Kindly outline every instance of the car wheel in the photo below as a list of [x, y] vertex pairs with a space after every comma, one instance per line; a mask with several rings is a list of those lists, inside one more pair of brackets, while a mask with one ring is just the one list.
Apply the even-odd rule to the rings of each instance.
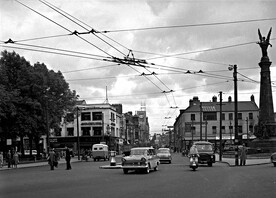
[[276, 162], [272, 163], [274, 164], [274, 167], [276, 167]]
[[94, 161], [96, 161], [96, 158], [94, 158]]
[[208, 162], [208, 166], [211, 167], [212, 167], [212, 162]]
[[154, 171], [158, 171], [158, 163], [154, 169]]
[[171, 160], [170, 159], [169, 164], [171, 164]]
[[148, 174], [149, 174], [150, 170], [150, 169], [149, 165], [146, 169], [145, 167], [145, 173]]
[[124, 174], [127, 174], [128, 173], [128, 169], [123, 169]]

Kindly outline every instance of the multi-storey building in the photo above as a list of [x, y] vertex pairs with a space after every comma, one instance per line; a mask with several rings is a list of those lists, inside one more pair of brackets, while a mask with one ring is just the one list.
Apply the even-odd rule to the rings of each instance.
[[[222, 102], [222, 116], [220, 117], [220, 102], [217, 101], [217, 97], [215, 95], [210, 102], [201, 102], [197, 97], [193, 97], [189, 102], [189, 106], [184, 110], [180, 110], [180, 115], [176, 119], [174, 126], [174, 135], [175, 140], [174, 145], [177, 149], [181, 149], [189, 147], [193, 141], [202, 140], [207, 140], [216, 144], [220, 141], [220, 132], [221, 130], [223, 143], [228, 142], [234, 142], [234, 119], [235, 121], [234, 112], [234, 103], [230, 96], [227, 102]], [[257, 126], [258, 122], [259, 109], [256, 105], [253, 94], [250, 101], [238, 101], [238, 131], [241, 138], [246, 139], [250, 139], [251, 135], [253, 135], [255, 131], [255, 126]], [[220, 130], [220, 118], [221, 120], [222, 124]]]
[[104, 142], [109, 145], [110, 149], [119, 150], [119, 141], [123, 132], [122, 119], [122, 105], [118, 104], [112, 105], [107, 103], [101, 104], [86, 104], [85, 101], [78, 101], [75, 113], [67, 113], [65, 117], [62, 119], [60, 131], [59, 135], [54, 137], [50, 137], [50, 146], [55, 147], [63, 147], [66, 145], [74, 148], [75, 152], [77, 149], [77, 143], [79, 142], [80, 149], [91, 149], [92, 145], [97, 143]]

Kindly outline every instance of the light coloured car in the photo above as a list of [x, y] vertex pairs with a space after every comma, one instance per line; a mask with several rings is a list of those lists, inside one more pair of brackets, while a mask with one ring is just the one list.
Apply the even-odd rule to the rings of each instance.
[[157, 156], [159, 157], [160, 163], [162, 162], [166, 162], [171, 163], [172, 161], [172, 157], [170, 151], [170, 149], [168, 148], [159, 148], [157, 152]]
[[274, 164], [274, 167], [276, 167], [276, 152], [274, 153], [272, 153], [270, 158], [272, 163]]
[[122, 167], [124, 174], [127, 174], [129, 170], [133, 170], [138, 171], [140, 170], [147, 174], [152, 170], [157, 171], [160, 163], [159, 158], [156, 154], [155, 149], [151, 147], [137, 147], [131, 149], [130, 154], [129, 156], [122, 157]]

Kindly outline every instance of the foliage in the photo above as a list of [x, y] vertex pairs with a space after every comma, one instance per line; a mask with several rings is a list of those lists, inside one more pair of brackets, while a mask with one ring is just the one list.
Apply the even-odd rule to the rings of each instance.
[[45, 64], [37, 62], [33, 66], [24, 58], [13, 52], [4, 51], [1, 53], [0, 66], [0, 130], [2, 138], [12, 138], [28, 136], [37, 139], [47, 132], [46, 116], [48, 115], [48, 120], [49, 128], [59, 130], [60, 119], [67, 110], [71, 111], [77, 99], [76, 92], [69, 89], [69, 85], [65, 80], [61, 72], [60, 71], [56, 72], [52, 70], [48, 70]]

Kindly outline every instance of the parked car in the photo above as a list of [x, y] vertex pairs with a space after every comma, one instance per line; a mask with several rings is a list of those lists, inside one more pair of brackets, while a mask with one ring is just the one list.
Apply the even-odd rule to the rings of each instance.
[[276, 152], [272, 153], [270, 158], [272, 163], [274, 164], [274, 167], [276, 167]]
[[171, 152], [170, 154], [170, 149], [168, 148], [159, 148], [157, 152], [157, 156], [159, 157], [160, 163], [162, 162], [166, 162], [171, 163], [172, 159]]
[[132, 148], [130, 151], [130, 155], [128, 156], [122, 157], [122, 167], [124, 174], [127, 174], [129, 170], [133, 170], [137, 171], [141, 170], [145, 173], [147, 174], [152, 170], [153, 170], [157, 171], [160, 163], [159, 158], [156, 154], [155, 149], [151, 147], [135, 147], [137, 148]]
[[207, 163], [209, 165], [207, 166], [212, 166], [213, 163], [215, 163], [215, 158], [214, 145], [211, 143], [207, 141], [197, 141], [199, 142], [194, 142], [194, 146], [195, 144], [199, 154], [198, 161], [199, 163], [203, 164]]

